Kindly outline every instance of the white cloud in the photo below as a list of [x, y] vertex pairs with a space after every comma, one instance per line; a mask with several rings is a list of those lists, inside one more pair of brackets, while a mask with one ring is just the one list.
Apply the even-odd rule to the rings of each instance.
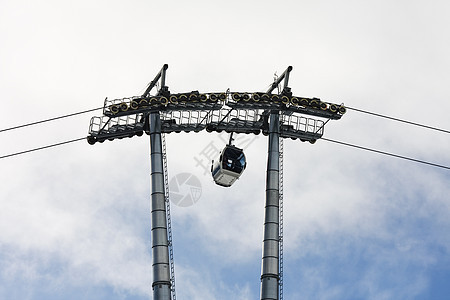
[[[265, 90], [275, 71], [280, 74], [289, 64], [294, 67], [289, 83], [294, 94], [319, 97], [324, 100], [449, 129], [448, 78], [448, 5], [446, 1], [378, 2], [284, 1], [275, 4], [267, 1], [222, 4], [174, 1], [161, 3], [78, 2], [74, 4], [46, 1], [38, 3], [8, 2], [0, 3], [0, 36], [4, 42], [0, 50], [0, 90], [2, 98], [0, 129], [49, 117], [101, 106], [105, 97], [116, 98], [139, 94], [164, 63], [170, 64], [166, 81], [172, 91]], [[284, 184], [286, 297], [325, 299], [403, 299], [425, 296], [432, 283], [432, 271], [438, 265], [448, 265], [449, 193], [447, 171], [320, 141], [313, 145], [286, 139]], [[91, 290], [99, 298], [148, 297], [151, 291], [149, 153], [148, 136], [90, 146], [82, 142], [1, 160], [0, 187], [0, 298], [35, 299], [44, 293]], [[201, 200], [190, 208], [173, 207], [175, 250], [178, 292], [181, 299], [248, 299], [258, 297], [259, 275], [253, 268], [261, 259], [267, 139], [261, 135], [246, 151], [249, 166], [239, 181], [230, 189], [219, 188], [195, 163], [194, 157], [212, 140], [222, 145], [216, 134], [197, 134], [172, 134], [167, 137], [170, 176], [189, 171], [201, 179], [203, 192]], [[330, 121], [325, 127], [325, 137], [447, 165], [450, 142], [446, 134], [365, 115], [350, 110], [340, 121]], [[1, 155], [87, 135], [89, 114], [2, 133]], [[236, 277], [230, 267], [246, 266]], [[104, 288], [112, 293], [105, 297], [98, 289]], [[191, 262], [188, 254], [198, 252]]]

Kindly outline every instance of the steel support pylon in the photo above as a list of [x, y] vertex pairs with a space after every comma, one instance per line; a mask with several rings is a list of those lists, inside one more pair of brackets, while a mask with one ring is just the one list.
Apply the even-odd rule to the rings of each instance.
[[[165, 64], [142, 95], [118, 99], [104, 99], [103, 117], [92, 117], [89, 129], [88, 144], [135, 136], [142, 136], [144, 132], [150, 134], [151, 146], [151, 210], [152, 264], [153, 279], [152, 286], [154, 300], [176, 300], [175, 289], [173, 257], [171, 238], [171, 222], [168, 195], [165, 156], [162, 141], [162, 133], [212, 131], [223, 132], [269, 134], [263, 250], [262, 248], [261, 289], [261, 300], [283, 300], [283, 206], [282, 151], [280, 138], [290, 138], [313, 143], [322, 137], [325, 122], [303, 116], [308, 115], [331, 120], [339, 120], [346, 111], [346, 106], [322, 101], [318, 98], [295, 97], [288, 86], [289, 75], [292, 70], [291, 65], [278, 78], [277, 76], [266, 93], [256, 92], [214, 92], [200, 93], [196, 91], [184, 93], [171, 93], [165, 83], [167, 64]], [[160, 87], [156, 95], [150, 95], [151, 91], [159, 82]], [[276, 88], [279, 94], [271, 94]], [[284, 80], [283, 89], [279, 88]]]
[[152, 284], [153, 296], [153, 300], [171, 300], [171, 291], [170, 272], [168, 242], [167, 224], [164, 179], [163, 158], [161, 136], [161, 122], [159, 112], [150, 113], [149, 119], [150, 143], [151, 156], [150, 154], [151, 168], [151, 227], [152, 249], [152, 267], [153, 279]]
[[268, 158], [267, 166], [266, 185], [265, 217], [262, 255], [261, 282], [261, 300], [278, 300], [279, 289], [279, 164], [280, 160], [279, 153], [279, 135], [280, 131], [279, 114], [278, 110], [270, 112], [269, 129]]

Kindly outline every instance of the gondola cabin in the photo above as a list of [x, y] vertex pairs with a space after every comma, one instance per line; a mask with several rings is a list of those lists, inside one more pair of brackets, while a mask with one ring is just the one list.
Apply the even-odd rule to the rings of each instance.
[[242, 149], [236, 147], [232, 145], [227, 145], [220, 153], [219, 159], [216, 161], [213, 160], [212, 163], [211, 170], [213, 178], [216, 184], [226, 187], [230, 187], [242, 174], [246, 167], [246, 159]]

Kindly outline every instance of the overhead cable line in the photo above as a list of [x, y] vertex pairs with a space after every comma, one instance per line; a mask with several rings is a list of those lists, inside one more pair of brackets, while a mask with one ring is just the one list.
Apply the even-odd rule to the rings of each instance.
[[[379, 117], [395, 121], [402, 122], [408, 124], [425, 128], [450, 134], [450, 131], [440, 128], [435, 127], [401, 119], [380, 114], [360, 109], [352, 107], [346, 106], [347, 109]], [[65, 118], [82, 114], [102, 109], [105, 107], [100, 107], [98, 108], [90, 109], [78, 112], [60, 116], [29, 123], [11, 127], [3, 129], [0, 129], [0, 133], [21, 128], [39, 124], [56, 120]]]
[[83, 140], [86, 140], [86, 137], [81, 137], [83, 138], [79, 138], [63, 142], [52, 144], [45, 146], [40, 147], [19, 152], [14, 153], [2, 156], [0, 156], [0, 159], [2, 159], [6, 158], [23, 154], [36, 151], [58, 146], [75, 142]]
[[352, 110], [363, 113], [375, 116], [392, 120], [405, 123], [408, 124], [425, 128], [442, 132], [450, 134], [450, 131], [448, 130], [443, 129], [418, 123], [405, 120], [380, 114], [371, 112], [364, 110], [346, 106], [346, 108]]
[[425, 161], [408, 157], [387, 152], [369, 148], [352, 144], [344, 142], [334, 140], [325, 138], [322, 137], [321, 140], [323, 140], [355, 148], [372, 152], [385, 155], [394, 157], [419, 163], [441, 168], [450, 170], [450, 167], [438, 164]]
[[47, 122], [65, 118], [69, 117], [86, 113], [102, 109], [104, 108], [102, 107], [98, 108], [96, 108], [82, 111], [65, 115], [57, 117], [46, 119], [34, 122], [16, 126], [8, 128], [2, 129], [1, 128], [0, 133], [3, 132], [7, 131], [21, 128]]
[[[352, 147], [358, 149], [376, 153], [389, 156], [414, 162], [424, 164], [431, 166], [450, 170], [450, 166], [440, 165], [442, 164], [433, 163], [413, 158], [408, 157], [401, 155], [395, 154], [388, 152], [374, 149], [353, 144], [339, 141], [322, 137], [321, 140], [331, 142], [342, 145]], [[48, 145], [23, 151], [1, 156], [0, 155], [0, 159], [2, 159], [10, 157], [24, 154], [36, 151], [50, 148], [79, 141], [87, 139], [83, 137], [63, 142]]]

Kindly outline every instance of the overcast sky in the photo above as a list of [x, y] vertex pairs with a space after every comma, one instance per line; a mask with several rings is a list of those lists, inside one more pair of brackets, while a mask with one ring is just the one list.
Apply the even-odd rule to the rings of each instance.
[[[265, 91], [277, 72], [278, 76], [291, 64], [290, 86], [295, 95], [311, 97], [450, 130], [450, 2], [446, 1], [138, 1], [24, 1], [0, 0], [0, 129], [102, 106], [106, 96], [110, 99], [140, 95], [165, 62], [169, 65], [166, 82], [172, 92], [201, 91]], [[284, 299], [447, 299], [450, 292], [450, 171], [351, 148], [320, 140], [314, 145], [288, 139], [284, 143]], [[150, 186], [149, 136], [91, 145], [83, 141], [0, 160], [0, 299], [150, 299], [151, 293]], [[172, 204], [177, 299], [259, 299], [267, 140], [264, 136], [237, 136], [236, 145], [245, 148], [249, 167], [231, 188], [218, 187], [199, 163], [207, 146], [223, 147], [228, 136], [205, 132], [166, 135], [170, 179], [187, 172], [200, 180], [202, 193], [197, 202], [187, 208]], [[450, 134], [378, 118], [350, 110], [340, 120], [327, 122], [324, 137], [450, 166]], [[1, 133], [0, 156], [86, 136], [91, 116], [101, 116], [99, 111], [47, 123]], [[185, 185], [179, 193], [190, 192]]]

